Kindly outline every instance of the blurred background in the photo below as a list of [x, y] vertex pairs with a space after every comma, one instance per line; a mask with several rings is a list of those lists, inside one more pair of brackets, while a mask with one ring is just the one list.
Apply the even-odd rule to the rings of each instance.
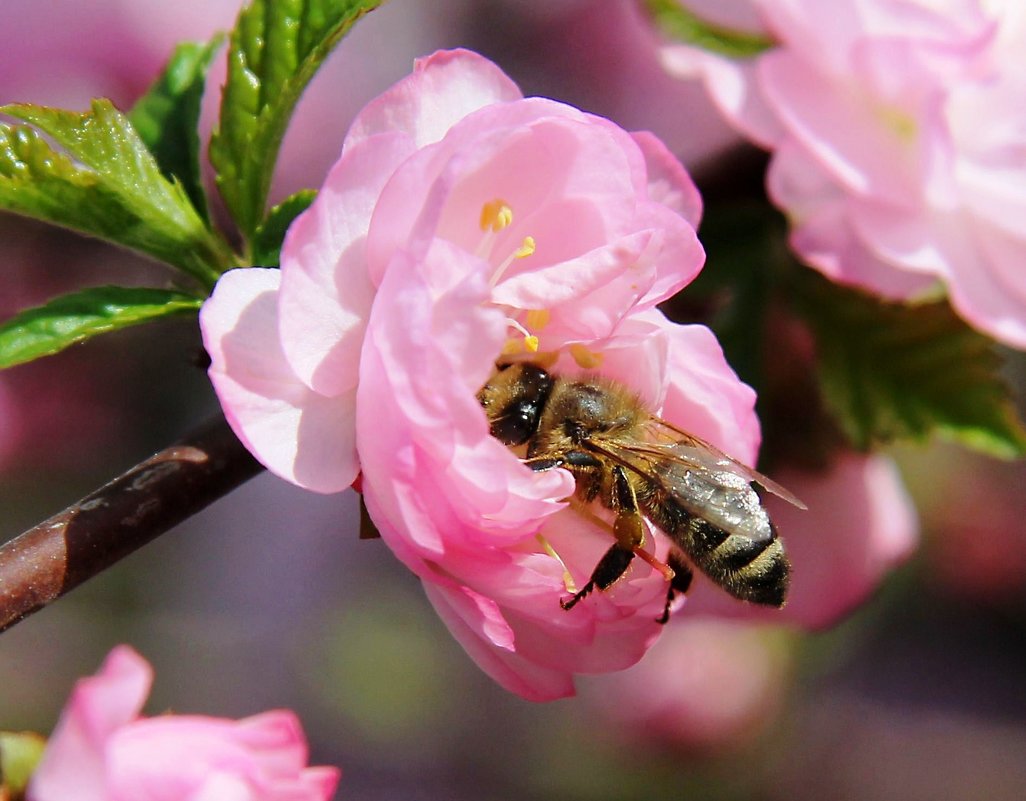
[[[311, 739], [314, 763], [340, 764], [344, 773], [339, 797], [350, 799], [844, 799], [1023, 799], [1026, 791], [1026, 466], [991, 461], [948, 446], [895, 450], [921, 524], [916, 553], [837, 626], [815, 634], [684, 610], [641, 664], [622, 675], [582, 679], [577, 698], [539, 706], [505, 693], [480, 672], [436, 618], [415, 580], [378, 541], [358, 541], [356, 496], [310, 494], [266, 474], [0, 637], [0, 729], [50, 731], [76, 677], [93, 672], [114, 644], [129, 642], [156, 666], [156, 683], [148, 710], [240, 717], [282, 705], [297, 710]], [[631, 2], [620, 0], [392, 0], [357, 26], [312, 85], [286, 140], [272, 201], [305, 186], [316, 187], [337, 154], [350, 119], [365, 102], [409, 71], [413, 59], [441, 47], [468, 46], [495, 60], [529, 94], [548, 95], [611, 118], [627, 129], [652, 129], [697, 173], [735, 143], [697, 86], [670, 79], [659, 68], [653, 36]], [[72, 502], [215, 413], [216, 401], [198, 361], [201, 346], [195, 322], [181, 319], [104, 337], [46, 360], [0, 372], [0, 538], [8, 539]], [[236, 0], [96, 0], [4, 0], [6, 44], [0, 52], [0, 100], [83, 108], [92, 96], [108, 96], [125, 109], [147, 88], [176, 41], [229, 28], [237, 10]], [[19, 218], [0, 215], [0, 319], [54, 295], [101, 283], [160, 285], [168, 277], [161, 267], [97, 242]], [[1026, 395], [1022, 354], [1009, 354], [1008, 378]], [[840, 487], [835, 504], [859, 503]]]

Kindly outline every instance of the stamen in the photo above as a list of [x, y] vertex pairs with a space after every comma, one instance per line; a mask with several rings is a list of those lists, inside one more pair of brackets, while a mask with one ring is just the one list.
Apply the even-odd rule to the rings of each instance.
[[575, 513], [587, 520], [597, 527], [608, 532], [611, 535], [613, 535], [613, 525], [608, 521], [601, 518], [592, 511], [587, 504], [572, 496], [569, 500], [569, 504]]
[[[507, 325], [513, 328], [523, 334], [523, 346], [529, 352], [533, 353], [538, 351], [539, 345], [539, 341], [538, 337], [530, 333], [528, 329], [512, 318], [507, 318]], [[509, 344], [507, 341], [507, 345], [504, 349], [504, 353]]]
[[880, 119], [901, 139], [907, 142], [914, 141], [918, 133], [918, 127], [914, 118], [902, 109], [897, 107], [884, 106], [879, 109]]
[[505, 272], [514, 260], [524, 258], [533, 254], [536, 249], [536, 244], [534, 238], [527, 235], [523, 241], [522, 245], [500, 264], [491, 277], [489, 284], [490, 287], [495, 287]]
[[513, 258], [517, 259], [524, 258], [533, 254], [536, 249], [536, 242], [533, 237], [528, 235], [524, 239], [520, 248], [513, 254]]
[[576, 343], [569, 346], [569, 350], [570, 354], [576, 363], [583, 369], [594, 369], [600, 366], [603, 361], [603, 354], [589, 349], [581, 343]]
[[529, 328], [535, 330], [541, 330], [545, 328], [549, 322], [552, 314], [546, 309], [535, 309], [527, 311], [526, 319], [526, 323]]
[[558, 561], [563, 569], [563, 582], [568, 593], [577, 594], [577, 588], [573, 578], [565, 563], [547, 539], [540, 534], [535, 536], [543, 549], [546, 553]]
[[490, 230], [497, 233], [513, 223], [513, 212], [510, 206], [503, 200], [498, 198], [483, 204], [479, 223], [482, 231]]
[[664, 580], [671, 581], [675, 575], [673, 568], [639, 546], [633, 550], [635, 554], [663, 576]]

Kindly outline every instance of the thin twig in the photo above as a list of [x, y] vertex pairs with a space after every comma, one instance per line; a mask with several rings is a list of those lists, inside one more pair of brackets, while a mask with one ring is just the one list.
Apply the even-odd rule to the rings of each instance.
[[234, 435], [222, 416], [139, 464], [95, 492], [0, 547], [0, 632], [73, 589], [245, 482], [263, 470]]

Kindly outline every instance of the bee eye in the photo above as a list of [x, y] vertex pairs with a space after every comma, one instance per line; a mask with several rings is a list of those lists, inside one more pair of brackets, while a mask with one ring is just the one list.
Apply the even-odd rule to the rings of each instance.
[[539, 411], [536, 404], [523, 402], [511, 404], [502, 410], [502, 414], [491, 423], [490, 430], [491, 435], [507, 445], [514, 446], [522, 444], [528, 440], [537, 430]]

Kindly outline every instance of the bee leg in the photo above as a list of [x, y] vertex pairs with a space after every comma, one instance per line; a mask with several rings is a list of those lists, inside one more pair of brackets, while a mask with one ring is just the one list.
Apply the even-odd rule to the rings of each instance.
[[569, 451], [558, 457], [535, 457], [526, 459], [522, 462], [532, 470], [538, 472], [564, 466], [572, 471], [583, 468], [601, 468], [602, 464], [597, 458], [583, 451]]
[[671, 552], [667, 559], [668, 565], [672, 568], [674, 575], [669, 584], [663, 614], [655, 621], [660, 624], [668, 623], [673, 602], [678, 594], [684, 595], [689, 588], [693, 579], [693, 573], [690, 567], [676, 554]]
[[683, 593], [690, 585], [693, 576], [689, 567], [675, 554], [671, 553], [665, 564], [643, 549], [645, 529], [643, 517], [640, 513], [634, 488], [628, 479], [625, 469], [618, 465], [612, 468], [613, 485], [612, 498], [617, 515], [614, 524], [614, 532], [620, 548], [628, 548], [662, 574], [669, 584], [663, 613], [656, 621], [663, 624], [669, 620], [670, 608], [677, 592]]
[[633, 551], [621, 548], [619, 544], [614, 544], [601, 559], [594, 570], [591, 577], [581, 590], [575, 594], [569, 600], [560, 600], [561, 607], [566, 610], [570, 609], [597, 587], [600, 591], [608, 588], [625, 573], [634, 556]]
[[613, 532], [619, 546], [624, 549], [633, 551], [643, 545], [645, 536], [644, 520], [639, 509], [635, 492], [623, 467], [618, 464], [611, 468], [612, 480], [612, 507], [616, 514], [614, 522]]
[[613, 526], [613, 533], [617, 541], [605, 554], [596, 566], [587, 584], [569, 600], [560, 601], [562, 608], [569, 609], [596, 588], [603, 592], [623, 576], [643, 542], [645, 529], [634, 491], [623, 468], [618, 465], [612, 468], [613, 485], [611, 494], [613, 507], [616, 514]]

